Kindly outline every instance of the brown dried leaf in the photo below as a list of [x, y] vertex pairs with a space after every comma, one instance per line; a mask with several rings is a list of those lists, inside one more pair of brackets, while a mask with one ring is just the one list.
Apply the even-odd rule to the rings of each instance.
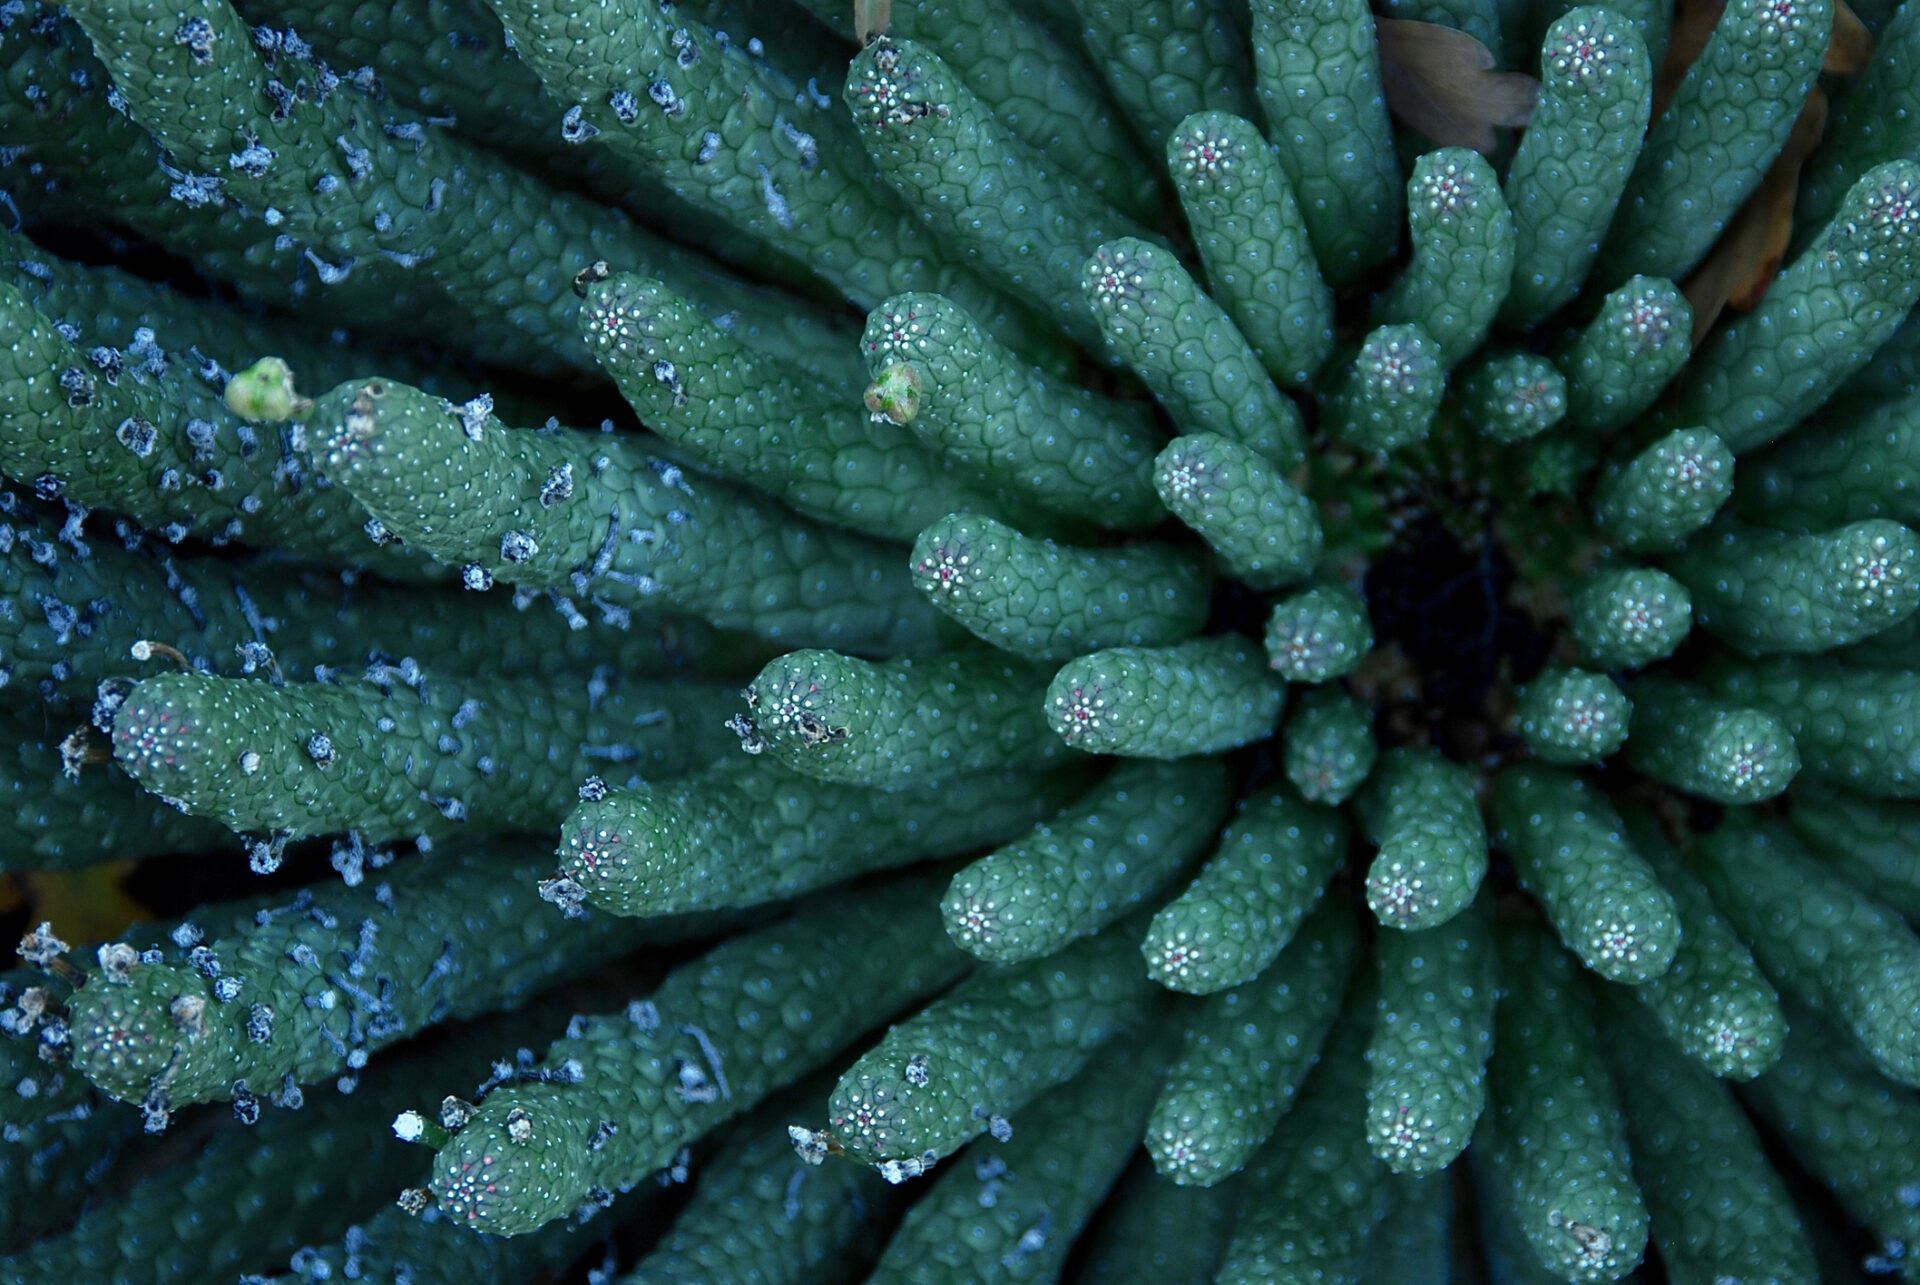
[[1390, 112], [1440, 146], [1464, 146], [1487, 154], [1498, 145], [1498, 127], [1522, 128], [1530, 119], [1539, 95], [1539, 81], [1522, 73], [1494, 71], [1494, 55], [1474, 37], [1443, 25], [1379, 17], [1376, 24], [1383, 87]]
[[1854, 75], [1863, 70], [1872, 57], [1875, 43], [1872, 34], [1844, 0], [1835, 0], [1834, 16], [1828, 45], [1821, 71], [1841, 75]]
[[1693, 337], [1696, 345], [1726, 307], [1748, 312], [1759, 303], [1776, 278], [1789, 245], [1801, 169], [1820, 141], [1827, 115], [1827, 99], [1817, 86], [1810, 94], [1783, 149], [1759, 185], [1682, 288], [1694, 312]]
[[886, 33], [890, 24], [892, 0], [853, 0], [855, 37], [863, 47], [874, 37]]

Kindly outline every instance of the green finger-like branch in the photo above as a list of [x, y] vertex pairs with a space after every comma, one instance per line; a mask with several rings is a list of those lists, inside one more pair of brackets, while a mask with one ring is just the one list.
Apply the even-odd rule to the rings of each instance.
[[907, 429], [943, 457], [1063, 515], [1109, 528], [1144, 529], [1160, 521], [1148, 473], [1163, 436], [1144, 405], [1099, 394], [1035, 367], [983, 331], [973, 318], [948, 299], [928, 293], [890, 297], [870, 313], [861, 346], [872, 381], [867, 392], [868, 409]]
[[1885, 162], [1920, 154], [1920, 11], [1900, 7], [1876, 34], [1872, 57], [1865, 69], [1845, 82], [1844, 90], [1836, 94], [1817, 149], [1806, 162], [1795, 206], [1796, 226], [1818, 228], [1831, 218], [1861, 174]]
[[1495, 1051], [1489, 1068], [1490, 1101], [1475, 1151], [1485, 1150], [1495, 1198], [1509, 1202], [1525, 1240], [1555, 1279], [1603, 1282], [1625, 1277], [1640, 1261], [1648, 1235], [1648, 1216], [1630, 1170], [1625, 1123], [1577, 971], [1545, 932], [1522, 922], [1502, 928], [1501, 977], [1505, 992], [1498, 1006]]
[[1177, 642], [1198, 631], [1205, 623], [1211, 585], [1203, 560], [1179, 546], [1146, 543], [1102, 549], [1075, 548], [1030, 536], [989, 517], [957, 512], [922, 530], [913, 547], [911, 568], [915, 584], [934, 606], [987, 643], [1026, 658], [1063, 660], [1112, 646], [1148, 647]]
[[0, 972], [0, 1000], [10, 1025], [0, 1044], [0, 1087], [9, 1093], [0, 1143], [0, 1230], [0, 1253], [10, 1253], [58, 1231], [66, 1221], [66, 1211], [79, 1207], [129, 1150], [141, 1127], [138, 1115], [109, 1108], [83, 1077], [69, 1068], [43, 1061], [39, 1050], [66, 1029], [47, 1002], [60, 1000], [69, 988], [28, 969]]
[[1385, 453], [1423, 441], [1431, 430], [1446, 388], [1446, 369], [1438, 343], [1418, 324], [1380, 326], [1368, 334], [1340, 371], [1333, 376], [1321, 398], [1321, 419], [1333, 435], [1361, 449]]
[[1251, 64], [1242, 29], [1231, 7], [1220, 0], [1155, 0], [1143, 5], [1124, 0], [1074, 0], [1072, 8], [1079, 19], [1081, 38], [1115, 98], [1146, 142], [1159, 149], [1198, 112], [1211, 111], [1251, 116], [1254, 102]]
[[1186, 118], [1167, 142], [1168, 168], [1205, 271], [1209, 290], [1248, 341], [1275, 380], [1288, 387], [1306, 386], [1330, 354], [1334, 340], [1333, 298], [1314, 257], [1308, 229], [1276, 149], [1242, 116], [1214, 110]]
[[1592, 512], [1597, 525], [1625, 548], [1643, 553], [1674, 550], [1713, 520], [1734, 490], [1733, 454], [1719, 437], [1703, 429], [1679, 429], [1652, 443], [1624, 465], [1605, 473], [1595, 489]]
[[1849, 414], [1857, 414], [1890, 400], [1903, 399], [1920, 391], [1920, 324], [1909, 314], [1908, 320], [1902, 323], [1869, 363], [1852, 374], [1822, 409], [1832, 417], [1843, 418]]
[[1685, 586], [1666, 573], [1652, 568], [1623, 567], [1598, 573], [1579, 587], [1571, 604], [1570, 623], [1585, 662], [1604, 670], [1637, 669], [1666, 658], [1676, 650], [1692, 626], [1692, 599]]
[[1755, 1129], [1728, 1092], [1663, 1041], [1652, 1024], [1610, 1004], [1609, 1015], [1626, 1014], [1606, 1046], [1623, 1100], [1634, 1174], [1649, 1210], [1653, 1240], [1664, 1263], [1676, 1279], [1817, 1280], [1820, 1275], [1808, 1237], [1784, 1183], [1767, 1159]]
[[[397, 0], [372, 12], [356, 12], [349, 0], [277, 0], [269, 7], [242, 0], [242, 16], [291, 29], [333, 68], [377, 67], [383, 93], [419, 117], [435, 117], [459, 135], [536, 173], [555, 175], [657, 226], [671, 226], [676, 236], [767, 278], [780, 279], [797, 275], [792, 259], [734, 229], [697, 215], [650, 171], [604, 145], [585, 146], [590, 132], [567, 123], [563, 105], [548, 93], [534, 69], [518, 55], [514, 39], [483, 0]], [[824, 30], [790, 22], [777, 46], [766, 53], [797, 79], [844, 59]], [[680, 11], [706, 25], [753, 21], [765, 7], [751, 0], [745, 5], [699, 3], [680, 6]]]
[[1914, 1155], [1920, 1147], [1920, 1104], [1911, 1091], [1888, 1082], [1819, 1015], [1802, 1005], [1788, 1008], [1793, 1030], [1780, 1063], [1771, 1073], [1741, 1087], [1741, 1095], [1784, 1140], [1790, 1153], [1836, 1195], [1845, 1211], [1891, 1243], [1911, 1244], [1920, 1233], [1920, 1213], [1911, 1197], [1915, 1176]]
[[1366, 5], [1355, 0], [1313, 0], [1309, 3], [1254, 0], [1251, 9], [1256, 84], [1267, 127], [1305, 220], [1320, 268], [1335, 287], [1348, 285], [1390, 256], [1397, 242], [1402, 206], [1398, 165], [1383, 93], [1373, 20]]
[[1920, 1085], [1920, 1029], [1914, 1022], [1920, 979], [1920, 939], [1898, 915], [1852, 885], [1813, 854], [1784, 825], [1756, 821], [1736, 813], [1693, 849], [1694, 866], [1717, 904], [1766, 969], [1789, 992], [1844, 1025], [1882, 1073], [1906, 1085]]
[[1920, 921], [1920, 864], [1914, 857], [1915, 815], [1910, 805], [1859, 797], [1826, 783], [1802, 782], [1793, 791], [1789, 820], [1800, 837], [1851, 882], [1902, 914], [1911, 922]]
[[1667, 561], [1668, 569], [1691, 590], [1698, 623], [1727, 643], [1751, 654], [1827, 651], [1862, 640], [1900, 623], [1920, 606], [1920, 536], [1901, 524], [1872, 518], [1823, 532], [1793, 535], [1727, 522], [1719, 524]]
[[[879, 1175], [854, 1165], [809, 1165], [794, 1149], [783, 1127], [810, 1085], [804, 1085], [764, 1106], [732, 1129], [725, 1144], [698, 1166], [694, 1192], [659, 1242], [612, 1285], [665, 1285], [698, 1280], [754, 1280], [769, 1285], [825, 1285], [848, 1271], [872, 1262], [881, 1228], [896, 1205]], [[531, 1238], [505, 1240], [510, 1249]]]
[[1911, 524], [1920, 523], [1920, 475], [1913, 462], [1920, 457], [1920, 396], [1908, 395], [1876, 402], [1856, 415], [1836, 408], [1743, 464], [1735, 497], [1736, 508], [1747, 521], [1787, 529], [1826, 529], [1857, 519], [1880, 518]]
[[1250, 798], [1224, 832], [1219, 844], [1188, 888], [1153, 917], [1142, 946], [1150, 976], [1164, 987], [1192, 994], [1211, 994], [1255, 979], [1285, 948], [1325, 893], [1327, 882], [1344, 861], [1348, 838], [1346, 822], [1333, 810], [1307, 806], [1278, 789]]
[[1510, 288], [1515, 262], [1515, 223], [1491, 165], [1477, 153], [1465, 148], [1447, 148], [1420, 156], [1407, 183], [1406, 197], [1414, 257], [1375, 303], [1371, 314], [1374, 325], [1418, 323], [1437, 345], [1443, 366], [1456, 366], [1484, 340]]
[[733, 669], [746, 651], [692, 618], [623, 615], [627, 629], [525, 604], [511, 605], [449, 588], [394, 585], [312, 569], [288, 568], [257, 577], [247, 563], [222, 558], [169, 556], [102, 540], [86, 541], [84, 555], [61, 542], [58, 526], [17, 505], [0, 526], [0, 594], [20, 609], [0, 612], [0, 665], [9, 684], [34, 685], [42, 698], [91, 702], [101, 681], [125, 675], [136, 655], [154, 655], [157, 643], [180, 653], [192, 669], [235, 676], [264, 669], [312, 677], [374, 665], [416, 664], [432, 670], [514, 677], [541, 670], [586, 674], [602, 663], [635, 675]]
[[1501, 444], [1513, 444], [1535, 438], [1560, 424], [1567, 411], [1567, 385], [1564, 376], [1550, 360], [1534, 353], [1492, 350], [1475, 359], [1461, 373], [1456, 384], [1454, 401], [1460, 414], [1481, 434]]
[[303, 417], [320, 470], [407, 547], [461, 571], [469, 587], [498, 581], [631, 606], [671, 605], [718, 624], [788, 643], [861, 647], [926, 645], [935, 636], [936, 617], [916, 603], [896, 550], [787, 512], [774, 503], [651, 454], [630, 436], [511, 428], [470, 407], [458, 407], [392, 380], [352, 380], [320, 398]]
[[[645, 233], [623, 215], [558, 191], [411, 117], [384, 110], [351, 83], [311, 97], [298, 111], [281, 108], [273, 94], [280, 81], [308, 74], [283, 51], [270, 63], [226, 0], [196, 0], [150, 10], [118, 0], [97, 0], [73, 11], [109, 70], [130, 112], [185, 170], [260, 213], [272, 235], [286, 236], [308, 256], [322, 285], [364, 274], [369, 303], [382, 288], [410, 290], [416, 298], [442, 297], [457, 305], [443, 314], [456, 327], [466, 315], [503, 323], [490, 329], [513, 363], [545, 370], [586, 366], [567, 281], [596, 260], [667, 277], [719, 316], [737, 310], [744, 333], [774, 346], [785, 331], [821, 326], [804, 303], [765, 295], [695, 256]], [[197, 24], [191, 41], [175, 38], [188, 22]]]
[[1619, 0], [1616, 4], [1608, 6], [1631, 21], [1649, 52], [1651, 61], [1656, 68], [1661, 68], [1668, 49], [1675, 15], [1673, 7], [1662, 0]]
[[1625, 742], [1636, 705], [1605, 675], [1574, 668], [1550, 668], [1520, 689], [1517, 710], [1520, 733], [1535, 757], [1544, 762], [1562, 765], [1595, 763], [1609, 756]]
[[582, 11], [546, 0], [493, 0], [516, 54], [539, 75], [572, 129], [662, 183], [702, 217], [716, 219], [805, 263], [861, 309], [902, 289], [942, 290], [993, 317], [1002, 307], [979, 281], [955, 268], [910, 213], [868, 179], [864, 155], [849, 123], [827, 103], [800, 92], [784, 73], [681, 11], [643, 3], [606, 5]]
[[1851, 665], [1866, 668], [1907, 669], [1920, 659], [1920, 613], [1915, 613], [1899, 624], [1830, 655]]
[[184, 1160], [157, 1168], [128, 1190], [95, 1202], [66, 1230], [0, 1262], [0, 1281], [8, 1285], [39, 1285], [51, 1281], [110, 1281], [134, 1271], [149, 1285], [201, 1285], [282, 1261], [305, 1243], [342, 1236], [351, 1222], [372, 1217], [392, 1196], [398, 1173], [408, 1172], [408, 1156], [386, 1125], [423, 1083], [471, 1085], [486, 1071], [488, 1054], [549, 1033], [558, 1022], [551, 1008], [489, 1020], [387, 1065], [378, 1063], [351, 1094], [319, 1093], [301, 1110], [298, 1088], [275, 1094], [286, 1110], [266, 1114], [251, 1128], [234, 1119], [199, 1136]]
[[1148, 1054], [1098, 1060], [1070, 1080], [1031, 1102], [1009, 1122], [1013, 1136], [1003, 1143], [978, 1142], [966, 1155], [974, 1163], [952, 1166], [913, 1204], [869, 1280], [876, 1285], [912, 1285], [932, 1279], [962, 1281], [1058, 1279], [1079, 1235], [1138, 1146], [1143, 1115], [1151, 1098], [1161, 1060], [1151, 1048]]
[[1572, 300], [1592, 267], [1627, 182], [1649, 118], [1653, 91], [1652, 66], [1643, 39], [1628, 16], [1608, 8], [1580, 7], [1563, 14], [1549, 27], [1541, 48], [1542, 94], [1507, 171], [1503, 190], [1514, 217], [1516, 234], [1514, 282], [1500, 313], [1502, 322], [1519, 328], [1537, 324]]
[[0, 412], [12, 428], [0, 442], [0, 472], [36, 490], [127, 515], [173, 542], [192, 536], [280, 548], [323, 562], [360, 562], [417, 576], [416, 561], [381, 554], [370, 547], [363, 530], [367, 515], [349, 496], [301, 483], [304, 471], [285, 432], [248, 426], [219, 400], [219, 390], [161, 354], [152, 362], [103, 346], [86, 349], [63, 333], [13, 286], [0, 281], [0, 319], [11, 339], [0, 359]]
[[[1065, 3], [1035, 10], [997, 0], [923, 0], [890, 12], [889, 34], [932, 48], [981, 104], [994, 123], [1030, 148], [1045, 168], [1066, 172], [1120, 210], [1136, 217], [1152, 217], [1161, 202], [1151, 174], [1101, 81], [1101, 76], [1077, 46], [1070, 29], [1074, 17]], [[851, 41], [856, 36], [848, 7], [837, 0], [798, 0], [803, 7]]]
[[1635, 275], [1606, 295], [1593, 319], [1567, 338], [1554, 355], [1568, 382], [1568, 418], [1574, 426], [1594, 432], [1611, 432], [1637, 418], [1650, 407], [1685, 364], [1691, 352], [1692, 308], [1671, 280]]
[[1798, 0], [1786, 7], [1763, 0], [1732, 0], [1647, 136], [1608, 235], [1600, 272], [1610, 282], [1638, 272], [1679, 280], [1697, 264], [1760, 181], [1784, 144], [1818, 75], [1835, 12], [1831, 0]]
[[1634, 842], [1674, 898], [1681, 922], [1681, 942], [1670, 971], [1634, 988], [1633, 996], [1651, 1012], [1675, 1047], [1717, 1077], [1748, 1081], [1767, 1072], [1779, 1058], [1787, 1030], [1779, 995], [1761, 972], [1752, 954], [1698, 878], [1683, 864], [1649, 813], [1629, 812], [1627, 823]]
[[1181, 436], [1159, 453], [1154, 465], [1154, 486], [1166, 508], [1204, 538], [1231, 576], [1258, 589], [1278, 589], [1312, 574], [1325, 544], [1322, 526], [1313, 504], [1272, 464], [1245, 445], [1214, 434], [1195, 434]]
[[1359, 944], [1350, 908], [1329, 904], [1310, 918], [1295, 940], [1257, 979], [1208, 997], [1187, 1019], [1183, 1044], [1169, 1070], [1147, 1122], [1146, 1147], [1160, 1173], [1181, 1185], [1213, 1186], [1236, 1174], [1274, 1131], [1315, 1062], [1340, 1009]]
[[1164, 889], [1207, 847], [1231, 801], [1229, 772], [1218, 760], [1182, 759], [1170, 762], [1126, 761], [1063, 810], [956, 873], [941, 904], [948, 935], [965, 950], [992, 963], [1015, 963], [1047, 955], [1109, 926]]
[[1892, 336], [1920, 296], [1920, 162], [1902, 160], [1875, 167], [1855, 184], [1832, 221], [1773, 283], [1757, 307], [1719, 331], [1687, 367], [1661, 420], [1662, 425], [1701, 425], [1718, 435], [1738, 455], [1785, 435], [1817, 408]]
[[1602, 793], [1582, 778], [1556, 769], [1515, 767], [1496, 778], [1490, 815], [1501, 847], [1513, 859], [1521, 885], [1540, 899], [1561, 940], [1601, 977], [1631, 985], [1662, 975], [1671, 966], [1680, 936], [1676, 907], [1625, 833], [1623, 821]]
[[481, 1103], [435, 1158], [430, 1189], [445, 1217], [470, 1230], [520, 1236], [571, 1213], [597, 1189], [610, 1190], [645, 1180], [691, 1141], [824, 1064], [878, 1023], [951, 982], [964, 970], [966, 957], [946, 943], [932, 906], [932, 885], [910, 879], [884, 888], [803, 903], [795, 916], [769, 927], [736, 935], [700, 958], [675, 969], [649, 998], [620, 1011], [586, 1017], [545, 1051], [543, 1075], [499, 1088]]
[[1368, 1052], [1369, 1078], [1366, 1135], [1375, 1155], [1397, 1174], [1427, 1174], [1446, 1168], [1468, 1146], [1486, 1102], [1485, 1066], [1492, 1052], [1497, 960], [1490, 913], [1483, 902], [1436, 929], [1383, 935], [1377, 947], [1378, 978], [1373, 1030]]
[[1264, 643], [1270, 667], [1289, 682], [1319, 684], [1344, 676], [1356, 667], [1373, 645], [1373, 633], [1364, 598], [1343, 584], [1322, 584], [1292, 593], [1275, 604], [1266, 625]]
[[1920, 728], [1910, 712], [1920, 708], [1920, 673], [1905, 669], [1856, 667], [1823, 657], [1784, 657], [1750, 664], [1721, 664], [1708, 671], [1709, 685], [1720, 697], [1740, 705], [1758, 708], [1779, 718], [1793, 738], [1805, 776], [1879, 798], [1920, 798]]
[[1254, 647], [1238, 635], [1220, 635], [1159, 648], [1115, 647], [1068, 662], [1054, 676], [1044, 697], [1044, 713], [1060, 741], [1076, 750], [1133, 757], [1167, 759], [1225, 751], [1264, 738], [1274, 729], [1284, 704], [1285, 690]]
[[97, 1086], [120, 1100], [162, 1108], [266, 1092], [287, 1083], [309, 1084], [363, 1065], [367, 1056], [444, 1018], [469, 1018], [510, 1005], [558, 981], [587, 972], [649, 940], [672, 939], [671, 920], [643, 926], [603, 918], [565, 927], [539, 909], [532, 883], [545, 861], [536, 844], [508, 843], [412, 857], [352, 887], [337, 884], [264, 914], [246, 929], [203, 941], [190, 957], [134, 964], [124, 972], [97, 970], [69, 1002], [73, 1063]]
[[1402, 747], [1389, 751], [1358, 801], [1363, 833], [1378, 849], [1366, 878], [1368, 904], [1383, 925], [1404, 930], [1422, 930], [1446, 923], [1472, 902], [1488, 866], [1487, 836], [1469, 773], [1431, 750]]
[[[37, 171], [39, 183], [10, 185], [10, 193], [32, 221], [128, 230], [176, 253], [190, 255], [202, 271], [237, 288], [247, 299], [287, 307], [306, 302], [316, 284], [309, 266], [291, 241], [277, 244], [273, 230], [238, 203], [212, 199], [219, 187], [170, 161], [152, 136], [114, 105], [120, 96], [85, 34], [71, 18], [43, 9], [8, 46], [9, 75], [0, 84], [0, 121], [18, 160]], [[364, 303], [365, 275], [342, 282], [330, 293]]]
[[739, 334], [712, 324], [685, 299], [657, 280], [618, 274], [588, 286], [580, 317], [589, 348], [645, 423], [729, 477], [784, 499], [801, 511], [870, 535], [905, 540], [944, 514], [968, 509], [992, 514], [1000, 508], [965, 475], [956, 477], [917, 441], [891, 427], [873, 424], [857, 403], [819, 377], [757, 350]]
[[1320, 1062], [1286, 1121], [1250, 1166], [1245, 1200], [1218, 1281], [1222, 1285], [1246, 1285], [1275, 1280], [1356, 1281], [1372, 1231], [1386, 1212], [1387, 1169], [1371, 1153], [1355, 1121], [1364, 1111], [1366, 1022], [1351, 1010], [1335, 1026]]
[[192, 852], [231, 845], [228, 834], [217, 822], [182, 814], [106, 764], [87, 764], [74, 773], [66, 769], [63, 740], [83, 727], [77, 715], [69, 729], [56, 722], [49, 731], [47, 718], [39, 709], [8, 706], [0, 713], [0, 733], [6, 747], [0, 751], [0, 871], [73, 869], [119, 859]]
[[1689, 684], [1655, 676], [1635, 683], [1632, 732], [1626, 758], [1636, 769], [1677, 790], [1729, 805], [1757, 803], [1782, 793], [1797, 774], [1801, 763], [1793, 738], [1781, 721], [1768, 712], [1716, 699]]
[[[215, 395], [220, 391], [218, 370], [241, 370], [264, 353], [277, 354], [319, 387], [350, 377], [363, 355], [359, 337], [344, 329], [187, 294], [116, 267], [78, 262], [49, 253], [22, 234], [0, 229], [0, 276], [19, 289], [36, 310], [53, 322], [77, 327], [79, 343], [120, 348], [137, 364], [155, 363], [157, 356], [206, 372], [201, 378]], [[457, 372], [437, 370], [398, 351], [383, 355], [411, 378], [430, 381], [437, 390], [467, 396], [470, 381]]]
[[1081, 288], [1109, 352], [1133, 370], [1167, 411], [1180, 433], [1213, 433], [1241, 443], [1287, 468], [1304, 458], [1304, 429], [1298, 409], [1272, 382], [1251, 346], [1219, 304], [1204, 292], [1170, 251], [1138, 238], [1123, 238], [1098, 245], [1081, 272]]
[[556, 684], [535, 680], [460, 683], [421, 676], [412, 684], [387, 674], [347, 683], [275, 684], [178, 672], [144, 680], [134, 686], [113, 714], [111, 737], [117, 762], [150, 791], [193, 815], [212, 817], [234, 831], [297, 838], [356, 830], [370, 843], [421, 835], [557, 827], [573, 788], [590, 774], [668, 776], [718, 756], [727, 736], [721, 720], [727, 686], [716, 682], [633, 680], [600, 690], [586, 680]]
[[926, 787], [895, 791], [821, 781], [768, 758], [728, 757], [682, 780], [604, 792], [577, 805], [561, 827], [557, 874], [542, 889], [562, 906], [584, 905], [621, 916], [645, 916], [763, 904], [880, 870], [1002, 842], [1064, 806], [1077, 795], [1085, 777], [1080, 772], [992, 772], [941, 780]]
[[968, 772], [1040, 765], [1068, 758], [1065, 746], [1049, 732], [1042, 706], [1047, 672], [1025, 662], [977, 653], [875, 662], [816, 649], [789, 653], [766, 666], [743, 693], [750, 713], [734, 722], [749, 753], [768, 752], [792, 768], [827, 781], [891, 788]]
[[[570, 1222], [552, 1224], [532, 1234], [510, 1238], [476, 1234], [456, 1225], [433, 1206], [414, 1214], [395, 1200], [329, 1243], [304, 1245], [287, 1261], [299, 1268], [260, 1279], [265, 1285], [313, 1285], [318, 1280], [351, 1279], [354, 1271], [364, 1280], [410, 1281], [412, 1285], [453, 1285], [489, 1277], [538, 1280], [577, 1265], [583, 1246], [580, 1231]], [[615, 1198], [611, 1220], [665, 1218], [672, 1207], [672, 1191], [654, 1183]]]
[[[204, 172], [166, 152], [124, 113], [125, 99], [93, 52], [86, 36], [70, 19], [46, 8], [9, 43], [9, 76], [0, 90], [1, 129], [32, 180], [11, 189], [25, 214], [40, 227], [75, 227], [117, 235], [129, 230], [171, 253], [191, 258], [195, 267], [252, 302], [303, 312], [300, 330], [331, 333], [349, 315], [357, 331], [416, 342], [421, 310], [445, 306], [423, 274], [405, 280], [367, 264], [346, 275], [284, 230], [285, 220], [274, 207], [264, 211], [225, 186], [226, 153]], [[536, 350], [492, 305], [447, 317], [461, 340], [491, 363], [506, 366], [529, 360], [551, 369], [554, 356]], [[270, 40], [285, 53], [290, 74], [328, 93], [340, 85], [336, 74], [322, 67], [301, 40], [280, 41], [276, 30]], [[280, 345], [247, 342], [250, 327], [241, 324], [205, 351], [233, 366]], [[744, 318], [760, 340], [773, 344], [820, 329], [812, 320], [781, 335], [759, 328], [770, 312]], [[427, 132], [425, 121], [379, 114], [409, 139]], [[715, 286], [744, 300], [755, 296], [732, 281]], [[357, 91], [375, 87], [370, 73], [351, 76]], [[571, 223], [587, 206], [559, 210], [561, 223]], [[541, 187], [544, 196], [570, 203]]]
[[1368, 707], [1335, 684], [1312, 688], [1297, 700], [1282, 732], [1283, 764], [1289, 782], [1309, 802], [1338, 806], [1355, 793], [1373, 770], [1379, 755]]
[[[882, 37], [870, 43], [849, 68], [844, 96], [874, 169], [921, 217], [964, 264], [1055, 322], [1089, 348], [1099, 345], [1099, 330], [1080, 302], [1078, 284], [1081, 265], [1096, 245], [1119, 236], [1146, 235], [1146, 230], [1110, 206], [1080, 178], [1060, 170], [1010, 130], [959, 78], [932, 48], [913, 40]], [[971, 199], [976, 185], [984, 180], [998, 184], [1005, 198], [984, 205]]]
[[1078, 1074], [1109, 1040], [1142, 1023], [1150, 990], [1139, 962], [1137, 933], [1122, 925], [1071, 946], [1057, 955], [1011, 967], [981, 971], [892, 1031], [842, 1075], [828, 1102], [829, 1132], [851, 1158], [872, 1163], [913, 1161], [924, 1168], [990, 1130], [994, 1117], [1004, 1119]]

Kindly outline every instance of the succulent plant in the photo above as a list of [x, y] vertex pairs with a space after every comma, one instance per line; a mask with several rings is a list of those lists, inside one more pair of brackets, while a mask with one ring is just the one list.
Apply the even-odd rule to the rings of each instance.
[[520, 1281], [1795, 1282], [1920, 1271], [1920, 275], [1920, 0], [1626, 0], [1591, 6], [1460, 0], [601, 0], [9, 0], [0, 16], [0, 795], [0, 906], [24, 931], [0, 1015], [0, 1282]]

